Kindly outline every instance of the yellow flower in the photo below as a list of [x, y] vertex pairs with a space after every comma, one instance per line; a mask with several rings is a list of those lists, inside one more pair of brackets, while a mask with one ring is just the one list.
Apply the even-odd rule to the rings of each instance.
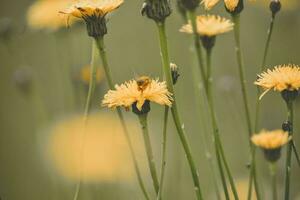
[[201, 3], [203, 5], [205, 9], [206, 10], [210, 10], [221, 0], [202, 0]]
[[[33, 5], [31, 5], [27, 12], [27, 22], [30, 27], [36, 29], [45, 29], [53, 31], [57, 30], [62, 27], [66, 25], [64, 20], [63, 20], [61, 15], [59, 15], [59, 13], [60, 9], [69, 5], [70, 4], [70, 0], [38, 0], [40, 1], [36, 1]], [[69, 21], [71, 24], [75, 22], [74, 18], [73, 20]]]
[[232, 12], [233, 11], [234, 11], [236, 7], [237, 7], [240, 0], [224, 0], [225, 6], [228, 10]]
[[[80, 179], [80, 171], [82, 172], [84, 181], [95, 182], [134, 181], [135, 175], [129, 150], [123, 134], [123, 130], [118, 118], [116, 118], [113, 114], [101, 112], [103, 113], [91, 114], [89, 117], [86, 128], [81, 116], [74, 116], [60, 121], [51, 128], [49, 137], [46, 140], [46, 151], [47, 161], [50, 161], [54, 168], [60, 175], [73, 181]], [[134, 121], [129, 119], [127, 125], [131, 133], [131, 136], [134, 147], [137, 152], [141, 151], [143, 147], [141, 138], [135, 137], [139, 132], [139, 128]], [[145, 165], [145, 161], [142, 157], [138, 159], [140, 160], [144, 170]], [[83, 155], [79, 152], [84, 152]]]
[[299, 90], [300, 86], [300, 68], [298, 65], [286, 64], [288, 65], [283, 65], [275, 66], [273, 70], [269, 69], [265, 72], [264, 72], [259, 75], [258, 76], [258, 80], [253, 83], [261, 87], [266, 90], [265, 91], [261, 96], [260, 98], [262, 98], [264, 94], [265, 94], [272, 89], [275, 91], [283, 92], [281, 91], [286, 90], [290, 91]]
[[283, 130], [279, 129], [277, 130], [269, 131], [263, 130], [258, 134], [253, 135], [251, 139], [254, 144], [264, 149], [277, 149], [289, 142], [291, 138], [288, 133], [289, 132], [284, 132]]
[[67, 15], [82, 19], [87, 20], [87, 18], [102, 18], [106, 16], [109, 13], [117, 9], [124, 1], [122, 0], [78, 0], [70, 7], [61, 13], [67, 14]]
[[136, 80], [131, 80], [120, 85], [116, 85], [114, 90], [109, 90], [105, 96], [102, 102], [103, 106], [108, 106], [106, 107], [113, 108], [121, 106], [128, 108], [133, 104], [137, 102], [136, 106], [139, 111], [141, 111], [144, 104], [146, 100], [154, 102], [158, 104], [163, 105], [171, 106], [172, 101], [171, 93], [167, 89], [166, 82], [159, 82], [158, 79], [154, 80], [144, 76]]
[[[217, 35], [220, 34], [228, 32], [232, 30], [234, 25], [231, 21], [225, 18], [219, 17], [221, 16], [211, 15], [200, 15], [202, 16], [197, 16], [197, 31], [200, 36], [205, 36], [212, 37]], [[190, 34], [193, 33], [192, 27], [190, 21], [189, 24], [184, 25], [180, 30], [181, 32], [190, 33]]]
[[[90, 83], [91, 75], [91, 66], [89, 65], [85, 66], [80, 70], [80, 80], [84, 83], [88, 85]], [[97, 66], [96, 73], [96, 82], [99, 83], [103, 78], [103, 74], [99, 68]]]

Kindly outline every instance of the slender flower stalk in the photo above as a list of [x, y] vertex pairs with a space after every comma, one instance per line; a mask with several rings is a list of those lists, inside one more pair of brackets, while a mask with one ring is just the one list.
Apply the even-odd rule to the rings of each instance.
[[[229, 195], [227, 187], [226, 179], [223, 167], [223, 163], [226, 172], [233, 192], [236, 200], [238, 197], [233, 178], [226, 160], [221, 141], [219, 134], [214, 105], [213, 100], [212, 88], [211, 57], [212, 49], [215, 43], [216, 35], [220, 34], [225, 33], [233, 29], [233, 23], [226, 19], [219, 16], [210, 15], [206, 15], [191, 19], [195, 21], [193, 23], [190, 19], [190, 23], [183, 26], [180, 30], [187, 33], [193, 33], [195, 36], [196, 43], [200, 44], [200, 39], [202, 40], [202, 44], [206, 51], [207, 70], [207, 74], [201, 74], [203, 83], [205, 86], [205, 91], [208, 101], [211, 118], [215, 148], [217, 162], [220, 173], [225, 196], [226, 199], [229, 199]], [[201, 56], [198, 56], [199, 60], [200, 60]]]
[[92, 45], [92, 50], [90, 78], [89, 88], [84, 111], [84, 125], [82, 134], [82, 140], [80, 150], [80, 158], [79, 175], [79, 179], [77, 183], [73, 199], [76, 200], [78, 199], [78, 197], [80, 190], [82, 182], [84, 166], [84, 156], [85, 144], [86, 130], [85, 130], [87, 125], [89, 112], [90, 111], [91, 103], [95, 88], [96, 82], [96, 73], [97, 69], [95, 59], [97, 52], [97, 48], [95, 42], [93, 42]]
[[162, 156], [161, 161], [160, 178], [160, 184], [159, 191], [157, 195], [157, 200], [161, 200], [162, 196], [163, 187], [165, 174], [166, 161], [166, 157], [167, 139], [167, 131], [168, 117], [169, 109], [166, 105], [164, 113], [163, 137], [162, 144]]
[[[264, 49], [264, 52], [260, 68], [260, 72], [261, 71], [265, 70], [266, 63], [270, 45], [275, 19], [276, 14], [280, 11], [281, 6], [280, 1], [274, 0], [276, 1], [271, 1], [270, 6], [271, 14], [271, 18], [268, 31], [267, 34], [267, 38]], [[254, 184], [256, 188], [256, 192], [260, 198], [260, 194], [259, 187], [257, 182], [257, 178], [253, 178], [253, 176], [256, 176], [255, 151], [256, 153], [255, 148], [252, 148], [251, 153], [251, 159], [252, 157], [251, 163], [250, 174], [249, 178], [248, 199], [249, 200], [251, 199], [252, 191], [252, 181], [255, 180]], [[260, 96], [261, 91], [259, 87], [257, 87], [256, 101], [255, 116], [254, 127], [254, 131], [257, 132], [259, 127], [260, 104], [259, 96]]]
[[[206, 79], [206, 72], [205, 67], [203, 62], [201, 41], [199, 39], [199, 34], [198, 36], [197, 31], [196, 14], [195, 9], [187, 9], [181, 6], [183, 5], [180, 1], [182, 0], [178, 0], [177, 4], [179, 8], [184, 11], [183, 14], [184, 18], [186, 22], [190, 21], [191, 23], [192, 28], [194, 37], [194, 44], [197, 56], [198, 63], [202, 81], [203, 79], [203, 83], [205, 91], [205, 95], [206, 97], [207, 86]], [[218, 183], [214, 167], [214, 163], [210, 155], [209, 149], [208, 148], [206, 144], [207, 139], [204, 136], [204, 148], [206, 152], [207, 156], [207, 158], [211, 167], [213, 175], [213, 180], [214, 186], [216, 190], [216, 194], [218, 199], [221, 199], [220, 191], [219, 190]], [[224, 184], [223, 185], [226, 185], [226, 180], [224, 183], [225, 177], [222, 179]], [[198, 112], [201, 114], [203, 112], [202, 110]], [[225, 186], [225, 189], [227, 192], [227, 186]], [[219, 161], [221, 162], [221, 160], [219, 157]], [[228, 191], [227, 193], [227, 197], [228, 195]], [[196, 81], [195, 84], [197, 85]]]
[[[232, 15], [232, 18], [235, 25], [234, 30], [234, 34], [236, 46], [235, 49], [237, 58], [239, 73], [241, 87], [242, 91], [243, 101], [245, 113], [248, 132], [248, 133], [249, 139], [253, 133], [252, 128], [251, 119], [249, 105], [248, 100], [248, 96], [246, 88], [246, 84], [245, 73], [244, 65], [242, 55], [240, 39], [240, 15], [238, 14], [236, 15]], [[250, 143], [249, 142], [250, 148], [251, 157], [250, 176], [250, 180], [252, 179], [254, 182], [255, 189], [256, 191], [256, 195], [258, 199], [259, 200], [261, 199], [259, 190], [257, 178], [256, 171], [255, 153], [255, 147]], [[252, 195], [251, 189], [252, 187], [252, 181], [248, 181], [250, 182], [249, 189], [250, 187], [250, 191], [248, 194]], [[249, 195], [248, 195], [248, 199], [249, 199]]]
[[[133, 162], [139, 185], [142, 191], [145, 198], [145, 199], [149, 200], [150, 199], [145, 187], [141, 174], [138, 164], [131, 140], [125, 121], [123, 114], [120, 108], [118, 106], [117, 109], [117, 113], [124, 131], [125, 137], [128, 144], [131, 155]], [[107, 79], [108, 85], [111, 90], [115, 87], [114, 86], [111, 75], [110, 68], [109, 68], [105, 49], [103, 36], [98, 38], [95, 38], [99, 52], [102, 62], [102, 63], [105, 73]]]
[[212, 79], [211, 74], [211, 48], [209, 51], [208, 49], [206, 55], [207, 63], [207, 77], [205, 80], [206, 83], [206, 79], [208, 80], [207, 89], [207, 93], [206, 91], [208, 101], [209, 103], [209, 108], [212, 118], [212, 123], [214, 139], [215, 148], [217, 161], [218, 166], [221, 177], [224, 193], [226, 200], [228, 200], [230, 199], [228, 189], [225, 175], [224, 170], [222, 164], [222, 159], [220, 153], [219, 144], [219, 140], [217, 139], [219, 136], [219, 131], [216, 119], [215, 112], [213, 104], [213, 99], [211, 85]]
[[159, 190], [159, 184], [158, 177], [155, 164], [152, 147], [149, 134], [148, 127], [147, 118], [147, 114], [140, 114], [142, 115], [138, 115], [140, 123], [143, 133], [144, 142], [146, 150], [148, 162], [149, 167], [152, 179], [152, 181], [156, 194], [158, 194]]
[[194, 189], [198, 200], [203, 200], [202, 194], [201, 191], [198, 172], [195, 163], [194, 159], [191, 152], [191, 149], [188, 142], [185, 131], [182, 125], [182, 124], [177, 107], [176, 101], [175, 98], [174, 89], [172, 81], [172, 77], [170, 67], [170, 62], [167, 41], [167, 37], [165, 29], [165, 23], [164, 21], [162, 22], [156, 22], [158, 29], [159, 37], [161, 52], [163, 68], [168, 88], [169, 91], [173, 94], [173, 98], [174, 100], [171, 109], [172, 114], [175, 125], [180, 139], [186, 155], [192, 176], [194, 185]]
[[277, 189], [277, 177], [276, 179], [277, 173], [277, 168], [276, 163], [271, 163], [270, 161], [269, 166], [269, 168], [271, 177], [272, 193], [272, 199], [274, 200], [278, 200]]
[[206, 80], [206, 72], [203, 61], [202, 55], [202, 51], [201, 46], [202, 48], [201, 42], [199, 39], [199, 34], [198, 36], [197, 29], [196, 14], [194, 10], [191, 10], [187, 11], [187, 17], [188, 19], [191, 23], [192, 28], [194, 37], [194, 44], [197, 56], [199, 67], [201, 74], [201, 79], [202, 77], [204, 87], [207, 92], [207, 85], [208, 85]]
[[224, 191], [226, 199], [230, 199], [228, 195], [227, 187], [223, 169], [222, 164], [220, 161], [220, 158], [223, 163], [231, 186], [231, 187], [234, 197], [237, 200], [239, 199], [237, 192], [232, 175], [231, 174], [229, 167], [226, 160], [219, 133], [219, 129], [217, 123], [214, 105], [212, 86], [212, 79], [213, 81], [212, 74], [211, 59], [212, 47], [210, 48], [206, 48], [207, 56], [207, 83], [208, 83], [207, 87], [208, 91], [207, 92], [207, 96], [209, 104], [209, 107], [212, 118], [212, 122], [214, 138], [216, 147], [216, 151], [219, 168], [221, 175]]
[[[291, 167], [292, 147], [293, 142], [292, 140], [288, 143], [287, 152], [286, 164], [285, 173], [285, 189], [284, 198], [285, 200], [289, 200], [290, 198], [290, 181], [291, 171]], [[293, 101], [289, 101], [288, 103], [287, 101], [287, 119], [290, 125], [289, 129], [288, 127], [289, 135], [289, 136], [293, 137], [293, 122], [294, 118], [293, 107]]]

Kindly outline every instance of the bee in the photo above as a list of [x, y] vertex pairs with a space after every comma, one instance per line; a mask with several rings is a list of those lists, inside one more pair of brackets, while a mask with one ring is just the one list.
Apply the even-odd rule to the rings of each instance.
[[136, 79], [136, 81], [138, 86], [138, 90], [141, 91], [145, 90], [149, 85], [151, 82], [151, 81], [150, 77], [146, 76], [142, 76]]

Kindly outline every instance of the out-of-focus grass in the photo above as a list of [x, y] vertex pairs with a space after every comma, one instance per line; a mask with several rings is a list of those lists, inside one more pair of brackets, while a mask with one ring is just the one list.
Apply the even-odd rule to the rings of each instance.
[[[44, 200], [49, 199], [70, 199], [75, 188], [75, 183], [64, 179], [49, 169], [40, 151], [40, 138], [54, 121], [75, 113], [82, 113], [85, 93], [84, 86], [73, 79], [81, 68], [90, 62], [91, 39], [87, 37], [85, 28], [82, 24], [53, 33], [29, 30], [26, 26], [25, 17], [26, 9], [33, 2], [28, 0], [18, 1], [3, 0], [0, 17], [7, 17], [12, 19], [16, 31], [8, 42], [0, 42], [0, 89], [1, 93], [0, 114], [0, 196], [4, 199]], [[111, 18], [108, 24], [109, 33], [106, 37], [107, 52], [114, 79], [119, 83], [139, 75], [149, 75], [155, 77], [162, 77], [158, 40], [153, 23], [140, 15], [141, 1], [127, 1]], [[235, 178], [243, 179], [248, 175], [246, 165], [249, 160], [245, 123], [235, 59], [233, 37], [230, 33], [218, 38], [213, 58], [215, 79], [217, 111], [221, 134], [230, 165]], [[176, 87], [180, 110], [183, 114], [186, 128], [200, 173], [200, 181], [206, 197], [214, 198], [211, 180], [211, 172], [205, 156], [203, 141], [203, 123], [199, 123], [199, 119], [196, 111], [200, 106], [195, 102], [193, 80], [196, 64], [190, 37], [177, 31], [184, 22], [174, 8], [174, 12], [168, 20], [167, 27], [169, 38], [171, 58], [180, 68], [181, 76]], [[255, 89], [253, 82], [260, 66], [269, 18], [269, 13], [265, 7], [254, 6], [248, 3], [242, 17], [242, 40], [252, 115], [254, 115]], [[300, 41], [300, 7], [285, 11], [284, 6], [277, 18], [268, 60], [268, 66], [285, 63], [300, 63], [299, 51]], [[170, 125], [165, 195], [166, 199], [193, 199], [194, 195], [189, 170], [176, 133], [172, 125]], [[125, 184], [120, 182], [106, 183], [101, 181], [84, 185], [81, 195], [87, 199], [143, 199], [137, 183]], [[263, 110], [261, 127], [271, 129], [280, 127], [285, 118], [285, 106], [279, 95], [271, 92], [262, 99]], [[150, 117], [150, 128], [155, 148], [155, 158], [160, 162], [160, 140], [162, 132], [163, 109], [154, 105]], [[29, 69], [33, 79], [32, 95], [25, 95], [18, 90], [13, 81], [15, 70], [22, 68]], [[263, 158], [259, 151], [259, 175], [267, 192], [269, 178]], [[92, 102], [95, 113], [100, 109], [100, 101], [107, 87], [104, 82], [96, 87], [97, 93]], [[292, 191], [295, 198], [299, 184], [299, 169], [294, 165]], [[296, 143], [300, 145], [298, 134], [299, 103], [296, 107], [295, 137]], [[214, 12], [228, 17], [221, 4]], [[145, 176], [149, 190], [151, 190], [150, 178], [146, 168]], [[283, 163], [280, 162], [280, 176], [279, 180], [283, 180]], [[206, 129], [211, 130], [206, 116]], [[139, 157], [145, 156], [143, 151], [138, 153]], [[134, 117], [130, 112], [125, 116]]]

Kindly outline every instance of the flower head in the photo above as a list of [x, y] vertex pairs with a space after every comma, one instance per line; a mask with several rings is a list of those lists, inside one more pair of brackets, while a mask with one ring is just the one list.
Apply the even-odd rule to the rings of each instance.
[[[53, 31], [57, 30], [62, 27], [65, 26], [65, 22], [59, 14], [60, 9], [65, 7], [69, 5], [70, 4], [70, 0], [40, 0], [35, 2], [35, 3], [31, 5], [27, 12], [27, 22], [30, 27], [34, 29], [44, 29]], [[71, 20], [70, 19], [69, 23], [73, 23], [76, 21], [75, 18]]]
[[290, 91], [298, 91], [300, 87], [300, 67], [296, 65], [289, 64], [287, 65], [283, 65], [275, 66], [273, 70], [269, 69], [265, 72], [261, 73], [258, 77], [257, 81], [253, 82], [255, 84], [262, 87], [265, 91], [261, 96], [262, 99], [263, 95], [272, 89], [275, 91], [277, 91], [281, 92], [285, 90]]
[[211, 10], [215, 5], [216, 7], [216, 4], [221, 0], [202, 0], [201, 3], [204, 7], [206, 11], [207, 10]]
[[269, 131], [263, 130], [258, 134], [256, 134], [252, 136], [251, 140], [255, 145], [260, 147], [264, 149], [276, 149], [281, 147], [287, 143], [288, 143], [291, 138], [289, 136], [288, 132], [284, 132], [283, 130], [279, 129], [277, 130]]
[[67, 9], [63, 11], [60, 12], [68, 16], [68, 18], [73, 17], [82, 19], [86, 22], [87, 26], [88, 34], [93, 37], [95, 37], [102, 36], [107, 33], [105, 16], [120, 7], [120, 5], [125, 1], [121, 0], [79, 0], [77, 1]]
[[235, 10], [238, 5], [238, 4], [240, 0], [224, 0], [225, 5], [226, 9], [230, 11], [231, 12]]
[[158, 79], [154, 80], [144, 76], [136, 80], [131, 80], [120, 85], [116, 85], [114, 90], [109, 90], [107, 94], [105, 95], [101, 105], [111, 108], [119, 107], [120, 106], [124, 107], [128, 109], [131, 106], [136, 103], [136, 106], [139, 111], [141, 111], [143, 106], [146, 101], [151, 101], [161, 105], [171, 106], [172, 100], [171, 93], [167, 89], [166, 82], [159, 82]]
[[[200, 15], [202, 16], [197, 16], [197, 31], [200, 36], [214, 37], [214, 36], [231, 31], [233, 28], [234, 24], [229, 20], [225, 18], [219, 16], [213, 15]], [[184, 25], [180, 30], [181, 32], [190, 33], [190, 34], [193, 33], [192, 27], [190, 21], [189, 24]]]
[[103, 17], [109, 13], [117, 9], [123, 2], [123, 0], [78, 0], [66, 10], [62, 12], [71, 16], [84, 19], [91, 17]]

